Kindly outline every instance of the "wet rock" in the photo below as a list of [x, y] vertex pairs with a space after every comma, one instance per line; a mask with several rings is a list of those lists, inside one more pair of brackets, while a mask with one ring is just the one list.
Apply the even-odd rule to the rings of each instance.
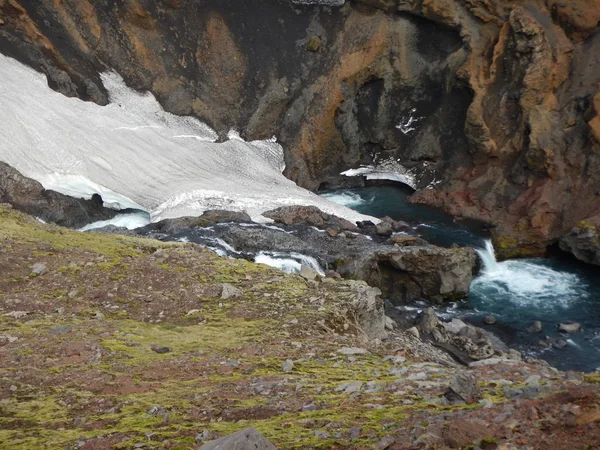
[[568, 333], [566, 334], [575, 333], [581, 331], [581, 326], [579, 323], [575, 322], [565, 322], [557, 325], [558, 331], [562, 333]]
[[452, 379], [449, 386], [444, 395], [451, 403], [465, 403], [470, 404], [478, 402], [482, 397], [482, 393], [473, 374], [466, 371], [457, 372]]
[[171, 349], [169, 347], [156, 345], [152, 345], [151, 348], [151, 350], [159, 354], [163, 354], [170, 353], [171, 351]]
[[249, 428], [205, 444], [200, 447], [199, 450], [276, 450], [276, 447], [272, 444], [254, 428]]
[[494, 316], [488, 315], [483, 318], [483, 323], [488, 325], [492, 325], [496, 323], [497, 321], [497, 320]]
[[534, 321], [526, 330], [527, 332], [532, 333], [539, 333], [544, 330], [543, 329], [542, 323], [539, 321]]
[[31, 273], [34, 275], [38, 275], [36, 276], [42, 275], [48, 271], [46, 270], [48, 270], [46, 265], [42, 263], [35, 263], [31, 268]]

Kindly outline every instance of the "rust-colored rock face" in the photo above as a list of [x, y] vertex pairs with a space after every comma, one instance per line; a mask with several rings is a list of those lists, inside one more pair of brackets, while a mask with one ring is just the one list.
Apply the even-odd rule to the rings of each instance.
[[47, 73], [50, 86], [68, 95], [104, 104], [109, 100], [98, 73], [114, 69], [134, 88], [152, 91], [169, 112], [196, 115], [223, 133], [235, 127], [250, 139], [278, 136], [286, 150], [287, 176], [310, 189], [340, 184], [339, 172], [362, 163], [371, 163], [393, 158], [416, 172], [419, 190], [413, 200], [439, 206], [455, 214], [484, 220], [496, 225], [495, 236], [500, 255], [539, 254], [580, 221], [600, 213], [600, 8], [598, 0], [356, 0], [341, 7], [301, 6], [286, 0], [208, 0], [201, 2], [182, 0], [35, 0], [0, 0], [0, 51]]

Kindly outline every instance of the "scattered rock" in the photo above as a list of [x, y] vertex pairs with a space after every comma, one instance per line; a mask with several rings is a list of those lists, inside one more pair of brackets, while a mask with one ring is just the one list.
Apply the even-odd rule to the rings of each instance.
[[315, 403], [311, 403], [302, 406], [302, 412], [306, 412], [315, 411], [320, 409]]
[[468, 325], [463, 321], [461, 320], [456, 318], [452, 318], [451, 322], [443, 323], [443, 325], [446, 331], [450, 333], [458, 335], [462, 329], [466, 327]]
[[415, 327], [411, 327], [406, 330], [407, 334], [411, 335], [416, 338], [418, 339], [420, 338], [420, 334], [418, 329]]
[[543, 327], [541, 322], [536, 320], [526, 329], [527, 332], [532, 333], [540, 333], [543, 329]]
[[42, 263], [35, 263], [31, 268], [31, 274], [34, 275], [38, 275], [36, 276], [42, 275], [48, 271], [46, 270], [48, 270], [46, 265]]
[[575, 322], [565, 322], [557, 325], [558, 331], [562, 333], [575, 333], [581, 331], [581, 326], [579, 323]]
[[287, 373], [291, 372], [294, 368], [294, 363], [293, 361], [288, 359], [283, 363], [281, 367], [283, 372]]
[[338, 353], [345, 355], [362, 355], [367, 354], [370, 352], [368, 350], [363, 348], [346, 347], [339, 350], [338, 349]]
[[492, 325], [496, 323], [497, 321], [497, 320], [494, 316], [488, 315], [483, 318], [483, 323], [488, 325]]
[[482, 397], [482, 393], [473, 374], [466, 371], [457, 372], [452, 379], [449, 386], [444, 395], [451, 403], [464, 403], [471, 404], [479, 401]]
[[333, 237], [337, 236], [340, 232], [340, 231], [338, 228], [330, 227], [326, 229], [327, 234], [331, 237]]
[[385, 316], [385, 329], [388, 331], [393, 331], [396, 327], [396, 323], [391, 317], [387, 316]]
[[198, 450], [276, 450], [276, 447], [272, 444], [254, 428], [249, 428], [241, 431], [210, 442], [203, 445]]
[[30, 313], [26, 311], [10, 311], [12, 312], [5, 313], [4, 316], [13, 318], [18, 319], [25, 317]]
[[436, 328], [439, 323], [439, 320], [433, 308], [425, 308], [420, 315], [416, 318], [416, 326], [418, 330], [422, 332], [429, 333]]
[[315, 430], [314, 434], [316, 435], [314, 436], [322, 440], [329, 439], [330, 435], [328, 432], [321, 430]]
[[72, 328], [68, 326], [57, 326], [52, 328], [51, 327], [50, 332], [53, 334], [67, 334], [71, 332], [72, 330]]
[[381, 221], [383, 222], [381, 222], [375, 226], [377, 234], [383, 236], [391, 236], [393, 232], [392, 226], [390, 223]]
[[2, 26], [6, 23], [5, 22], [1, 17], [0, 19], [0, 26]]
[[16, 342], [18, 339], [18, 337], [2, 334], [4, 335], [0, 335], [0, 347], [4, 346], [11, 343]]
[[318, 272], [315, 269], [308, 265], [302, 263], [299, 275], [308, 280], [314, 280], [318, 278], [319, 276]]
[[379, 441], [375, 444], [375, 448], [381, 450], [385, 450], [389, 448], [396, 443], [395, 438], [390, 435], [386, 435], [388, 436], [385, 436]]
[[222, 285], [221, 298], [224, 299], [228, 299], [237, 297], [241, 295], [242, 291], [231, 284], [227, 283], [223, 283]]
[[358, 392], [362, 389], [363, 383], [359, 381], [354, 381], [356, 382], [344, 382], [337, 386], [335, 390], [338, 392], [351, 393]]
[[154, 406], [148, 410], [147, 415], [151, 417], [161, 417], [166, 420], [169, 416], [170, 415], [170, 411], [166, 408], [162, 406], [158, 405], [157, 405], [155, 406]]
[[151, 347], [152, 351], [153, 351], [159, 354], [163, 354], [170, 353], [171, 351], [171, 349], [169, 347], [156, 345], [152, 345]]

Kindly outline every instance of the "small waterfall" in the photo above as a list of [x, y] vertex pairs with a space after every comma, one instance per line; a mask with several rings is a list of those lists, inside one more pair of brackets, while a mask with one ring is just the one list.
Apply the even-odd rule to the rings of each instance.
[[491, 240], [485, 240], [485, 248], [476, 249], [477, 252], [483, 263], [484, 267], [484, 273], [490, 273], [497, 272], [500, 267], [498, 262], [496, 258], [494, 248]]

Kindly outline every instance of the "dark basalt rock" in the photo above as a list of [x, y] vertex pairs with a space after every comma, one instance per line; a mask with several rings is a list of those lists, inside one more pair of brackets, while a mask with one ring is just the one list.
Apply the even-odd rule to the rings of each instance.
[[[276, 227], [250, 223], [212, 223], [211, 229], [204, 229], [209, 224], [201, 218], [170, 219], [136, 230], [139, 234], [170, 240], [184, 239], [210, 246], [219, 246], [218, 239], [235, 249], [233, 256], [253, 259], [256, 254], [263, 252], [279, 255], [301, 254], [315, 258], [325, 270], [334, 270], [344, 278], [363, 280], [372, 286], [381, 289], [386, 297], [397, 303], [404, 303], [420, 299], [426, 299], [439, 302], [464, 298], [468, 294], [476, 263], [475, 251], [468, 248], [443, 248], [434, 246], [419, 238], [404, 241], [402, 246], [395, 245], [393, 241], [379, 235], [376, 229], [367, 228], [373, 235], [348, 231], [349, 228], [360, 230], [346, 220], [324, 213], [315, 207], [292, 206], [275, 210], [264, 214], [278, 221]], [[333, 233], [328, 232], [334, 227], [345, 232]]]
[[332, 228], [340, 230], [358, 232], [358, 227], [350, 221], [323, 212], [318, 208], [314, 206], [285, 206], [263, 213], [263, 216], [272, 219], [276, 222], [286, 225], [294, 225], [300, 223], [307, 223], [313, 226], [324, 229], [328, 228]]
[[103, 207], [103, 201], [99, 194], [95, 194], [91, 200], [77, 199], [51, 190], [47, 190], [38, 182], [23, 175], [18, 171], [7, 164], [0, 162], [0, 203], [9, 203], [16, 209], [36, 217], [46, 222], [50, 222], [67, 227], [76, 228], [82, 227], [89, 223], [113, 218], [119, 211]]
[[222, 210], [208, 210], [198, 217], [183, 217], [172, 219], [167, 219], [157, 222], [148, 225], [139, 230], [140, 234], [154, 232], [170, 234], [175, 234], [197, 227], [203, 227], [211, 224], [231, 222], [236, 223], [251, 222], [250, 216], [245, 212]]

